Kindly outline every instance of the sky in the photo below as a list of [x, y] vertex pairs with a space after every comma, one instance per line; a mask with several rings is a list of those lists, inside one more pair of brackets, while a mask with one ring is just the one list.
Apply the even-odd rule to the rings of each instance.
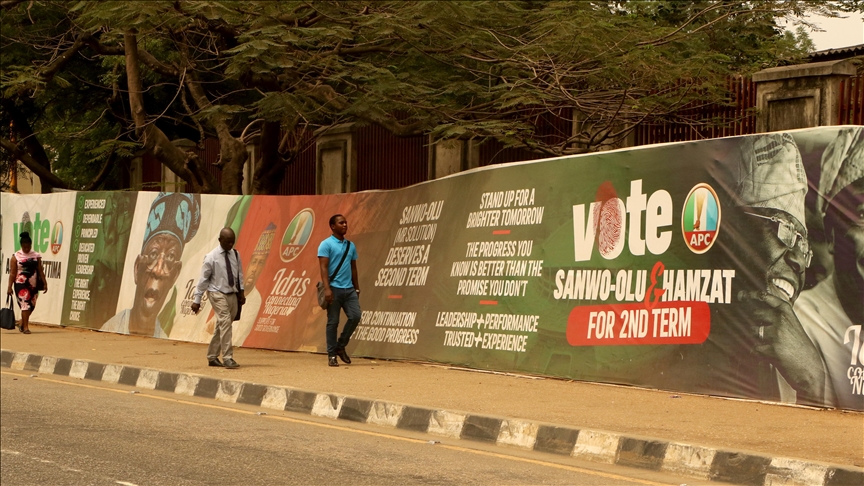
[[848, 18], [835, 18], [815, 17], [808, 19], [816, 24], [824, 30], [824, 32], [809, 32], [810, 37], [814, 42], [816, 50], [821, 50], [844, 47], [861, 44], [864, 44], [864, 24], [861, 13], [855, 13], [853, 14], [843, 14]]

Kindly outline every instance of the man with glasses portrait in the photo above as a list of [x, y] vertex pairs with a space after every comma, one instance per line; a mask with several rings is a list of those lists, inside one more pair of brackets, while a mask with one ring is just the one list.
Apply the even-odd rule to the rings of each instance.
[[738, 149], [731, 164], [727, 192], [732, 198], [732, 203], [723, 216], [724, 225], [722, 239], [713, 256], [715, 267], [735, 269], [733, 302], [713, 305], [710, 335], [703, 345], [682, 347], [680, 362], [673, 372], [693, 388], [716, 394], [794, 403], [821, 403], [824, 392], [824, 377], [819, 353], [806, 334], [792, 307], [804, 287], [805, 271], [812, 258], [805, 225], [804, 199], [807, 191], [807, 182], [800, 153], [791, 135], [778, 133], [747, 137], [738, 141]]

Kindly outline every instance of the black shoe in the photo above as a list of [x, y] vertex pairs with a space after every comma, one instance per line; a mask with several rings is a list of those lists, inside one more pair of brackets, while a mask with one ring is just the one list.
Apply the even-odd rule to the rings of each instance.
[[328, 366], [334, 367], [338, 367], [339, 365], [336, 356], [329, 356], [328, 359]]
[[224, 360], [224, 366], [229, 369], [234, 369], [239, 368], [239, 364], [231, 358], [229, 358]]
[[344, 347], [341, 347], [337, 349], [337, 354], [338, 356], [343, 362], [347, 364], [351, 364], [351, 360], [346, 351]]
[[224, 367], [223, 363], [218, 360], [220, 359], [216, 358], [212, 358], [214, 359], [208, 359], [208, 365], [211, 367]]

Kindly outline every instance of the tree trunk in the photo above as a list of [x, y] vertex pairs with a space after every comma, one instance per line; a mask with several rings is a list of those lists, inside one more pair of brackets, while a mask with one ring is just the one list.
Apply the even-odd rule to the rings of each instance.
[[284, 178], [288, 163], [284, 160], [279, 152], [279, 148], [281, 137], [281, 123], [266, 121], [262, 126], [260, 138], [260, 160], [256, 167], [253, 177], [253, 194], [273, 195], [278, 193], [279, 188]]
[[136, 134], [142, 138], [145, 150], [187, 182], [192, 192], [197, 193], [213, 193], [218, 191], [215, 179], [211, 174], [199, 166], [197, 157], [181, 150], [172, 144], [165, 134], [153, 122], [148, 122], [143, 100], [143, 83], [140, 70], [136, 35], [132, 32], [125, 32], [124, 37], [127, 79], [131, 112], [136, 126]]
[[[220, 164], [222, 171], [221, 189], [224, 194], [242, 194], [243, 184], [243, 171], [248, 155], [244, 144], [232, 135], [226, 119], [221, 115], [216, 113], [208, 116], [208, 121], [216, 130], [220, 145]], [[204, 91], [191, 73], [187, 73], [188, 78], [186, 84], [199, 109], [204, 110], [212, 106]]]
[[[51, 173], [51, 162], [43, 146], [34, 133], [26, 118], [10, 99], [2, 98], [2, 104], [3, 108], [10, 116], [13, 122], [13, 133], [23, 146], [26, 153], [30, 155], [30, 160], [38, 164], [49, 173]], [[42, 193], [51, 193], [54, 187], [66, 188], [66, 185], [57, 186], [52, 178], [40, 176]], [[26, 163], [25, 164], [32, 171], [38, 175], [40, 174]]]

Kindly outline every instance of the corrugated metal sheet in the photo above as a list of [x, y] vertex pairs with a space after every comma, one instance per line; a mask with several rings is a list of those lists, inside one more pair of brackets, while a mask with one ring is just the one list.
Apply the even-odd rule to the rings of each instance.
[[215, 138], [208, 138], [204, 140], [203, 148], [196, 149], [195, 151], [203, 168], [216, 178], [217, 187], [221, 187], [221, 182], [222, 170], [218, 166], [214, 165], [219, 159], [220, 149], [219, 140]]
[[[567, 109], [556, 115], [546, 113], [537, 116], [534, 120], [536, 127], [536, 137], [546, 144], [555, 145], [562, 143], [572, 136], [572, 110]], [[549, 155], [535, 152], [526, 148], [518, 147], [505, 148], [503, 143], [493, 139], [489, 139], [480, 144], [479, 165], [483, 166], [520, 161], [532, 160], [549, 157]]]
[[848, 124], [860, 125], [864, 124], [864, 73], [860, 75], [841, 80], [840, 85], [838, 101], [839, 107], [839, 124], [843, 125]]
[[151, 154], [144, 154], [142, 157], [142, 172], [141, 174], [142, 190], [147, 191], [162, 191], [162, 164], [155, 159]]
[[357, 190], [384, 189], [395, 189], [426, 181], [428, 177], [428, 137], [423, 135], [404, 137], [396, 137], [379, 125], [370, 125], [357, 128], [354, 137], [354, 146], [357, 156]]
[[311, 132], [306, 132], [304, 142], [305, 148], [300, 152], [295, 160], [286, 168], [285, 175], [279, 189], [278, 195], [314, 195], [316, 192], [316, 146]]
[[738, 77], [728, 80], [728, 88], [732, 98], [733, 104], [727, 106], [721, 105], [711, 105], [686, 108], [675, 114], [675, 118], [682, 120], [657, 123], [642, 123], [635, 130], [635, 146], [659, 143], [698, 140], [729, 136], [752, 134], [756, 131], [756, 118], [754, 110], [756, 103], [756, 84], [749, 78]]

